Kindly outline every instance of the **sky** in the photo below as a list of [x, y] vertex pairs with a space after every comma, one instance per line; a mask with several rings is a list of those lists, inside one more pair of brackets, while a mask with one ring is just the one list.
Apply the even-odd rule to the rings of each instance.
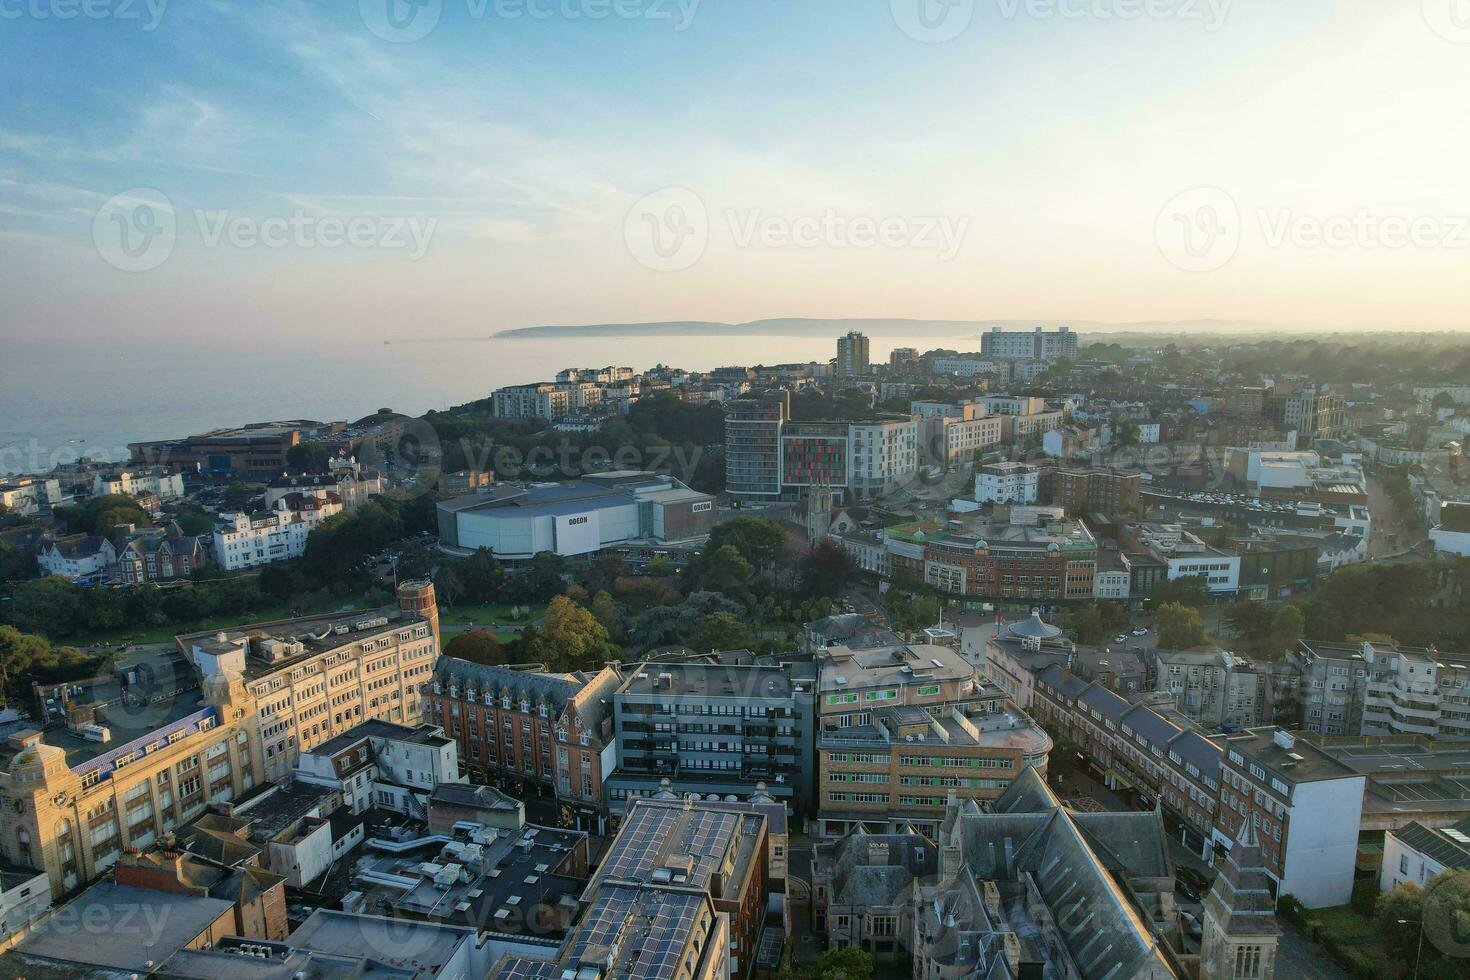
[[534, 324], [815, 317], [1133, 321], [1217, 319], [1348, 328], [1470, 329], [1470, 125], [1470, 0], [334, 0], [329, 2], [174, 0], [0, 0], [0, 338], [235, 344], [474, 336]]

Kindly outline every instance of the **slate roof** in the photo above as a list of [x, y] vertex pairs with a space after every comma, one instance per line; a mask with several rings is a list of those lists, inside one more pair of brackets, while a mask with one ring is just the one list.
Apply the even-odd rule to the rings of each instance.
[[1391, 831], [1401, 842], [1449, 869], [1470, 869], [1470, 818], [1466, 818], [1448, 828], [1440, 829], [1427, 827], [1414, 820], [1401, 828]]

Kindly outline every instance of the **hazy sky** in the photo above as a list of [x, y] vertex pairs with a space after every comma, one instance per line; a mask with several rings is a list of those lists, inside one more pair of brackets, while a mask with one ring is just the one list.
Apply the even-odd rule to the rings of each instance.
[[800, 316], [1142, 320], [1217, 318], [1353, 326], [1470, 327], [1470, 4], [1465, 0], [676, 0], [341, 0], [317, 3], [132, 0], [0, 0], [0, 337], [183, 339], [222, 344], [358, 337], [475, 335], [527, 324]]

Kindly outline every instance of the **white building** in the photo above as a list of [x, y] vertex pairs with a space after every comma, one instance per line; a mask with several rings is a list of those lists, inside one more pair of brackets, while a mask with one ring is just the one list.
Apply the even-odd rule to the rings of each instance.
[[345, 805], [358, 814], [373, 806], [425, 818], [428, 800], [435, 786], [441, 783], [466, 783], [468, 778], [460, 773], [457, 742], [445, 736], [442, 728], [431, 724], [409, 726], [374, 719], [360, 724], [301, 754], [296, 771], [297, 778], [340, 790]]
[[1239, 589], [1240, 555], [1226, 552], [1204, 543], [1200, 538], [1176, 524], [1148, 524], [1139, 526], [1138, 540], [1157, 559], [1167, 565], [1169, 581], [1187, 577], [1203, 578], [1209, 592], [1229, 594]]
[[1443, 504], [1439, 512], [1439, 521], [1431, 530], [1429, 536], [1437, 552], [1470, 557], [1470, 503], [1453, 502]]
[[94, 496], [113, 495], [121, 494], [136, 497], [150, 492], [163, 501], [180, 499], [186, 496], [182, 474], [171, 473], [160, 467], [138, 469], [127, 469], [111, 474], [98, 473], [94, 476], [92, 492]]
[[46, 872], [0, 860], [0, 947], [4, 946], [10, 936], [34, 922], [51, 908], [52, 896], [49, 876]]
[[1470, 870], [1470, 817], [1449, 827], [1431, 828], [1412, 820], [1402, 828], [1386, 830], [1380, 877], [1380, 889], [1386, 893], [1405, 881], [1423, 887], [1428, 881], [1445, 870]]
[[918, 422], [912, 418], [898, 420], [878, 420], [852, 423], [849, 428], [851, 448], [850, 467], [852, 476], [851, 487], [859, 496], [870, 496], [890, 491], [898, 481], [913, 477], [918, 468]]
[[988, 357], [1011, 360], [1029, 360], [1048, 361], [1060, 358], [1075, 358], [1078, 350], [1078, 336], [1063, 325], [1057, 331], [1049, 332], [1040, 327], [1030, 331], [1006, 331], [997, 326], [982, 336], [982, 353]]
[[37, 564], [45, 574], [65, 577], [71, 579], [103, 572], [117, 563], [117, 551], [108, 539], [93, 535], [71, 535], [42, 543], [37, 556]]
[[1130, 588], [1131, 576], [1127, 569], [1097, 570], [1094, 575], [1093, 586], [1093, 597], [1100, 599], [1125, 599], [1130, 597]]
[[29, 477], [20, 477], [0, 481], [0, 506], [13, 515], [22, 517], [39, 515], [45, 508], [63, 503], [60, 481], [56, 479]]
[[988, 373], [995, 373], [1009, 375], [1008, 367], [990, 359], [983, 359], [959, 357], [942, 357], [931, 360], [931, 373], [938, 375], [946, 375], [969, 378]]
[[558, 419], [570, 413], [572, 404], [571, 392], [565, 387], [549, 383], [515, 385], [496, 390], [492, 396], [493, 416], [500, 418], [537, 418], [551, 420]]
[[1035, 503], [1038, 495], [1039, 475], [1037, 468], [1029, 464], [1017, 462], [1003, 462], [981, 466], [975, 476], [975, 501], [982, 503]]
[[213, 554], [216, 561], [227, 570], [253, 567], [304, 555], [309, 533], [327, 518], [344, 510], [341, 500], [335, 493], [317, 491], [311, 493], [297, 492], [278, 499], [271, 510], [255, 514], [236, 513], [222, 515], [214, 533]]

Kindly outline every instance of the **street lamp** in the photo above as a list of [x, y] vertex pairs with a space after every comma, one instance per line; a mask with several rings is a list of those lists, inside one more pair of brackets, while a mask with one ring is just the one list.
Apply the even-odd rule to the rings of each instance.
[[1420, 961], [1422, 956], [1422, 952], [1424, 937], [1424, 921], [1422, 917], [1418, 919], [1396, 919], [1398, 924], [1418, 923], [1419, 927], [1419, 935], [1413, 975], [1414, 980], [1418, 979]]

